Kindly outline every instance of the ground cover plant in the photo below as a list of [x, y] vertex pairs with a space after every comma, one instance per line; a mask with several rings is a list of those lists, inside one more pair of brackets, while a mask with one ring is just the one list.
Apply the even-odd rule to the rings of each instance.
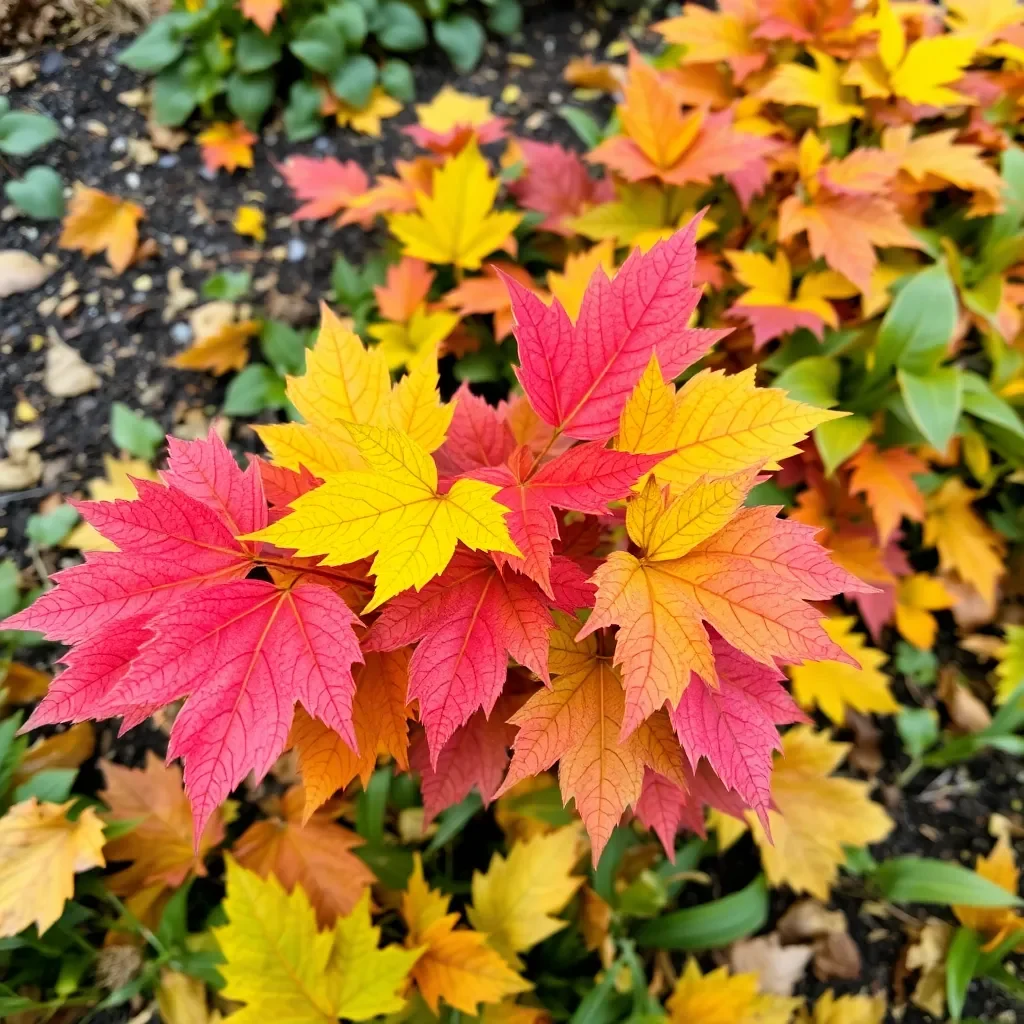
[[[405, 140], [392, 165], [372, 170], [315, 148], [274, 150], [277, 197], [244, 184], [269, 163], [252, 123], [191, 123], [206, 177], [238, 197], [220, 217], [241, 249], [168, 291], [166, 323], [204, 300], [169, 362], [182, 393], [214, 377], [215, 406], [164, 440], [167, 417], [137, 401], [110, 406], [111, 455], [81, 502], [47, 498], [22, 526], [27, 552], [0, 568], [5, 717], [0, 722], [0, 1012], [50, 1015], [157, 1012], [171, 1022], [231, 1015], [321, 1019], [809, 1021], [1016, 1019], [1023, 923], [1017, 889], [1024, 630], [1019, 588], [1022, 467], [1020, 315], [1024, 162], [1018, 147], [1024, 11], [1014, 4], [788, 4], [760, 1], [678, 9], [568, 64], [560, 141], [538, 140], [514, 115], [517, 84], [488, 95], [446, 85], [406, 114], [353, 105], [348, 130]], [[160, 259], [160, 212], [137, 195], [80, 183], [53, 243], [115, 283]], [[294, 315], [261, 284], [261, 260], [284, 229], [332, 240], [333, 269], [315, 287], [321, 310]], [[43, 479], [37, 407], [20, 388], [0, 483], [19, 500]], [[87, 393], [99, 379], [71, 346], [45, 340], [48, 389]], [[19, 252], [1, 269], [17, 291], [38, 286], [49, 268]], [[506, 59], [528, 76], [534, 56], [515, 50]], [[63, 671], [40, 672], [58, 641]], [[119, 718], [123, 737], [91, 722]]]

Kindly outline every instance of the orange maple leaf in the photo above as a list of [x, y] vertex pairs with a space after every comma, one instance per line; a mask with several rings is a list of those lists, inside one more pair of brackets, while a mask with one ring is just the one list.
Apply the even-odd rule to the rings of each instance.
[[239, 864], [266, 879], [272, 873], [289, 893], [299, 886], [304, 890], [317, 914], [318, 925], [322, 928], [332, 927], [337, 918], [351, 912], [365, 890], [375, 879], [373, 872], [350, 851], [363, 842], [358, 836], [334, 822], [328, 812], [317, 813], [303, 826], [304, 793], [301, 786], [293, 786], [278, 800], [270, 801], [274, 817], [252, 824], [234, 844], [232, 851]]
[[425, 261], [410, 257], [402, 257], [399, 262], [388, 267], [384, 285], [375, 286], [374, 291], [381, 317], [386, 320], [398, 323], [406, 323], [421, 304], [425, 302], [436, 275], [428, 267]]
[[339, 226], [357, 223], [368, 226], [376, 215], [410, 212], [416, 209], [416, 193], [420, 192], [428, 196], [432, 194], [434, 169], [439, 165], [437, 159], [423, 156], [410, 161], [395, 160], [396, 176], [378, 175], [374, 185], [360, 195], [353, 196], [338, 222]]
[[261, 325], [259, 321], [249, 320], [240, 322], [223, 324], [214, 332], [197, 339], [189, 348], [170, 359], [168, 364], [177, 368], [206, 371], [219, 376], [233, 370], [240, 370], [247, 364], [249, 357], [248, 340], [260, 333]]
[[518, 265], [500, 262], [495, 262], [485, 266], [480, 277], [466, 277], [461, 284], [447, 293], [442, 300], [443, 305], [458, 312], [463, 317], [478, 314], [494, 314], [494, 336], [496, 341], [500, 341], [512, 332], [513, 322], [510, 297], [506, 286], [499, 275], [499, 271], [526, 287], [536, 288], [530, 273]]
[[925, 501], [912, 476], [928, 472], [927, 464], [907, 448], [899, 447], [880, 450], [873, 444], [867, 443], [850, 460], [851, 475], [849, 485], [851, 494], [864, 494], [877, 526], [880, 544], [884, 546], [896, 531], [903, 517], [919, 522], [924, 518]]
[[269, 35], [274, 25], [276, 18], [282, 7], [282, 0], [241, 0], [240, 9], [243, 15], [257, 25], [265, 35]]
[[63, 248], [79, 250], [91, 256], [105, 249], [108, 262], [117, 273], [123, 273], [131, 263], [138, 246], [138, 222], [145, 215], [142, 207], [134, 202], [106, 194], [99, 190], [78, 185], [63, 223], [63, 228], [58, 244]]
[[196, 139], [202, 148], [202, 158], [207, 171], [212, 174], [221, 167], [233, 173], [238, 167], [249, 168], [253, 166], [252, 144], [257, 141], [256, 135], [249, 131], [241, 120], [233, 123], [217, 122], [200, 134]]

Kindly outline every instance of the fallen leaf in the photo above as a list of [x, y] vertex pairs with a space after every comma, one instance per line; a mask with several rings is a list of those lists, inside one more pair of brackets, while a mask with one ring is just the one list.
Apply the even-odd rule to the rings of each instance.
[[242, 0], [240, 5], [241, 13], [259, 27], [265, 35], [269, 36], [273, 28], [276, 18], [282, 7], [282, 0]]
[[[97, 501], [134, 500], [138, 495], [131, 478], [154, 481], [159, 479], [155, 470], [146, 461], [129, 458], [116, 458], [104, 453], [104, 477], [94, 478], [86, 483], [90, 499]], [[115, 551], [117, 547], [105, 538], [88, 523], [83, 521], [78, 524], [64, 540], [62, 546], [84, 551]]]
[[221, 168], [233, 173], [238, 167], [251, 168], [253, 164], [252, 144], [257, 141], [257, 136], [250, 131], [241, 120], [232, 123], [216, 122], [196, 137], [201, 149], [203, 162], [207, 171], [212, 174]]
[[696, 961], [691, 955], [665, 1004], [670, 1024], [695, 1024], [702, 1021], [719, 1021], [730, 1024], [788, 1024], [802, 1000], [771, 994], [761, 994], [758, 975], [754, 973], [731, 974], [725, 966], [703, 975]]
[[377, 138], [381, 135], [383, 120], [393, 117], [402, 111], [402, 103], [387, 94], [381, 87], [375, 86], [366, 107], [356, 108], [340, 100], [335, 100], [323, 113], [334, 113], [339, 126], [347, 126], [358, 132]]
[[58, 243], [63, 248], [79, 250], [91, 256], [105, 249], [108, 263], [119, 274], [123, 273], [132, 261], [138, 246], [138, 221], [144, 217], [144, 209], [136, 203], [77, 184], [70, 202]]
[[783, 946], [776, 932], [766, 935], [734, 942], [729, 948], [729, 968], [735, 974], [752, 974], [758, 977], [758, 990], [769, 995], [789, 997], [803, 978], [812, 955], [811, 945], [792, 944]]
[[12, 295], [36, 289], [53, 273], [53, 268], [47, 266], [30, 254], [19, 250], [6, 249], [0, 251], [0, 298], [5, 298]]
[[256, 207], [245, 205], [240, 205], [237, 210], [232, 225], [237, 234], [246, 237], [250, 237], [259, 242], [265, 241], [266, 237], [265, 216], [262, 210]]
[[102, 382], [94, 369], [86, 363], [75, 349], [65, 343], [56, 341], [47, 348], [43, 382], [45, 390], [52, 396], [58, 398], [76, 397], [98, 388]]
[[180, 369], [207, 371], [215, 375], [222, 375], [232, 370], [241, 370], [249, 362], [249, 341], [260, 333], [261, 323], [255, 320], [248, 320], [224, 324], [214, 332], [197, 338], [190, 347], [169, 360], [168, 364]]
[[872, 995], [844, 995], [836, 997], [831, 990], [826, 990], [814, 1005], [808, 1024], [884, 1024], [886, 1016], [886, 999], [884, 994]]
[[73, 724], [69, 729], [38, 740], [30, 746], [20, 759], [13, 775], [13, 786], [20, 785], [39, 772], [60, 769], [77, 769], [92, 756], [95, 748], [95, 730], [90, 722]]
[[916, 938], [906, 947], [905, 962], [907, 970], [921, 972], [910, 999], [911, 1003], [939, 1020], [946, 1017], [946, 966], [949, 947], [953, 936], [953, 928], [948, 922], [930, 916], [918, 932]]

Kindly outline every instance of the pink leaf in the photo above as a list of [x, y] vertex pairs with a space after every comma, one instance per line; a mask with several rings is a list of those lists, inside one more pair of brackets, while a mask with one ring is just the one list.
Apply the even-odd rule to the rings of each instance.
[[346, 209], [352, 198], [367, 191], [369, 183], [366, 174], [356, 161], [351, 160], [342, 162], [333, 157], [320, 158], [293, 156], [280, 165], [279, 169], [297, 199], [305, 201], [293, 215], [295, 220], [327, 218]]

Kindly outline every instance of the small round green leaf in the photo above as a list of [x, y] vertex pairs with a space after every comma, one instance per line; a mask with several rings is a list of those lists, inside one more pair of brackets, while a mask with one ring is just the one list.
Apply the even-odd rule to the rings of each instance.
[[522, 8], [519, 0], [497, 0], [488, 17], [487, 26], [494, 33], [504, 36], [510, 36], [519, 31], [522, 25]]
[[179, 29], [171, 17], [163, 17], [154, 22], [129, 46], [118, 55], [118, 62], [140, 72], [151, 74], [161, 71], [178, 59], [184, 51], [184, 43]]
[[276, 93], [276, 77], [270, 70], [258, 73], [247, 75], [236, 72], [229, 77], [227, 87], [227, 100], [229, 109], [251, 129], [257, 130], [265, 114], [272, 104]]
[[266, 70], [278, 62], [281, 58], [282, 49], [280, 40], [274, 35], [267, 36], [257, 27], [250, 27], [243, 30], [239, 36], [235, 51], [235, 66], [241, 73], [250, 74]]
[[384, 49], [396, 52], [407, 52], [419, 49], [427, 44], [427, 32], [425, 23], [419, 13], [412, 7], [398, 0], [387, 0], [380, 5], [372, 23], [374, 28], [377, 40]]
[[340, 30], [327, 15], [319, 15], [309, 20], [298, 35], [289, 44], [290, 49], [302, 63], [316, 71], [329, 75], [334, 73], [343, 62], [345, 54], [345, 42]]
[[486, 40], [485, 32], [477, 20], [466, 14], [461, 14], [435, 23], [433, 29], [435, 41], [446, 53], [455, 69], [462, 73], [468, 73], [474, 69], [481, 58]]
[[408, 103], [414, 100], [416, 95], [414, 78], [410, 65], [406, 62], [397, 58], [387, 61], [381, 68], [379, 74], [380, 84], [389, 95], [404, 103]]
[[319, 91], [311, 82], [299, 81], [292, 85], [289, 95], [289, 101], [284, 113], [284, 124], [289, 141], [301, 141], [314, 137], [321, 130], [323, 118], [320, 112], [321, 98]]
[[360, 4], [355, 0], [342, 0], [342, 2], [331, 5], [326, 12], [327, 16], [335, 23], [340, 30], [348, 47], [352, 50], [358, 50], [362, 47], [368, 32], [368, 21], [367, 16]]
[[46, 115], [22, 111], [15, 111], [4, 114], [0, 119], [0, 152], [12, 156], [27, 156], [60, 136], [59, 127], [55, 121]]
[[331, 89], [337, 97], [354, 107], [360, 109], [365, 107], [369, 101], [373, 88], [377, 81], [377, 66], [369, 56], [359, 54], [348, 58], [331, 78]]
[[174, 67], [163, 72], [156, 77], [153, 88], [153, 114], [159, 124], [173, 127], [182, 125], [191, 115], [198, 103], [198, 98], [179, 67]]
[[5, 193], [10, 201], [22, 212], [37, 220], [46, 220], [60, 218], [64, 212], [63, 182], [59, 174], [50, 167], [34, 166], [29, 169], [22, 179], [8, 182], [5, 186]]

